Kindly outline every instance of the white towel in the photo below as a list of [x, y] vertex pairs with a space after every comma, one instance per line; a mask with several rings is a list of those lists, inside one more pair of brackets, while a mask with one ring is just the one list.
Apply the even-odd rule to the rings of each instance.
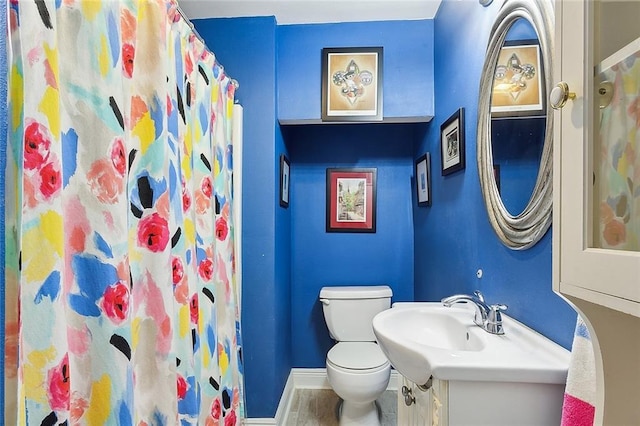
[[561, 426], [592, 426], [594, 421], [595, 409], [596, 381], [595, 360], [592, 343], [589, 332], [582, 318], [578, 315], [572, 348], [563, 405]]

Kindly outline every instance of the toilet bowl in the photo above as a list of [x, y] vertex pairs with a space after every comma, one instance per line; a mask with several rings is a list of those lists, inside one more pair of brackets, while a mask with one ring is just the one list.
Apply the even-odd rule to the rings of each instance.
[[341, 426], [354, 425], [362, 425], [373, 426], [380, 425], [380, 414], [376, 401], [387, 388], [390, 377], [390, 363], [375, 341], [372, 325], [373, 316], [390, 307], [392, 292], [388, 286], [344, 286], [342, 287], [322, 287], [320, 294], [320, 300], [323, 305], [323, 311], [328, 329], [332, 338], [337, 342], [329, 351], [326, 358], [327, 379], [335, 392], [342, 400], [339, 412], [339, 421]]
[[342, 342], [335, 345], [329, 352], [327, 356], [326, 366], [328, 380], [333, 390], [343, 400], [340, 412], [340, 425], [379, 425], [379, 411], [375, 401], [386, 390], [390, 377], [390, 364], [375, 342]]

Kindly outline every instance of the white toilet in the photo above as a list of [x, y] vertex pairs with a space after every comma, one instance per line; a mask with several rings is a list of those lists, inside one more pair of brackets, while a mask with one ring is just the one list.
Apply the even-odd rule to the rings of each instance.
[[390, 307], [392, 291], [388, 286], [345, 286], [343, 287], [323, 287], [320, 292], [320, 299], [322, 303], [325, 320], [331, 336], [337, 342], [328, 352], [326, 362], [328, 380], [335, 393], [343, 400], [339, 415], [341, 426], [352, 425], [380, 425], [378, 406], [375, 400], [386, 390], [390, 376], [390, 363], [376, 343], [372, 325], [373, 316]]

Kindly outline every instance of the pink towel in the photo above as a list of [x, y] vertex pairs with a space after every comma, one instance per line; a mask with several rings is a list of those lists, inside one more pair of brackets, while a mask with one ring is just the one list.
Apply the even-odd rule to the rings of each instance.
[[595, 395], [596, 391], [595, 380], [595, 359], [591, 339], [587, 328], [582, 318], [578, 316], [573, 342], [565, 392], [563, 406], [561, 426], [592, 426], [595, 414]]

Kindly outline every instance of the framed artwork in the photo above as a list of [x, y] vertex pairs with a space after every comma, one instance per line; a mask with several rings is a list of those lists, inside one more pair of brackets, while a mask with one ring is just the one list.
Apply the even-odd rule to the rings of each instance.
[[376, 233], [376, 182], [377, 168], [328, 168], [326, 174], [326, 232], [363, 232]]
[[322, 121], [381, 121], [383, 116], [382, 111], [382, 81], [383, 47], [362, 47], [360, 48], [322, 48], [321, 115]]
[[500, 51], [494, 75], [491, 102], [491, 117], [501, 117], [537, 115], [544, 115], [546, 90], [544, 86], [539, 40], [519, 40], [517, 41], [506, 41]]
[[418, 206], [431, 206], [431, 182], [430, 159], [430, 153], [426, 153], [417, 160], [415, 164], [415, 170], [417, 195]]
[[465, 168], [465, 141], [464, 118], [464, 108], [460, 108], [441, 125], [441, 145], [442, 175], [444, 176]]
[[290, 181], [290, 163], [287, 157], [283, 154], [281, 154], [280, 159], [280, 206], [287, 208], [289, 205]]

